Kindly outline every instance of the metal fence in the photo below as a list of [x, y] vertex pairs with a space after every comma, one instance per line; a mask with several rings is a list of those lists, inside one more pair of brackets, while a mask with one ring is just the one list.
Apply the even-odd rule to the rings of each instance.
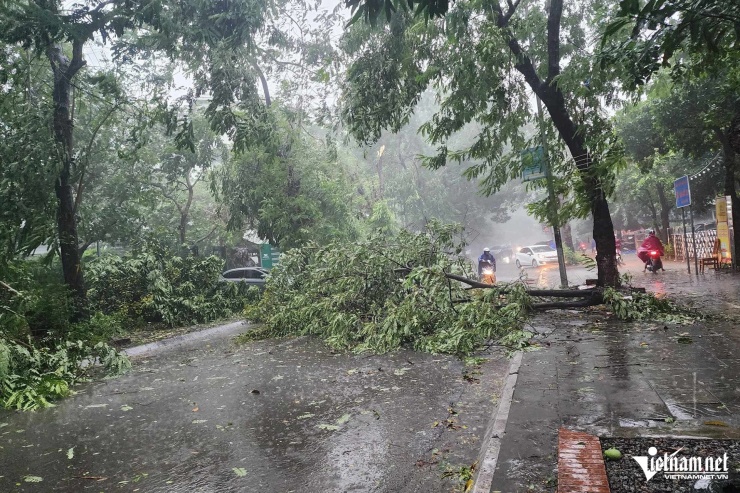
[[[677, 233], [670, 235], [670, 242], [673, 247], [675, 260], [686, 260], [686, 252], [692, 259], [694, 256], [694, 241], [692, 232], [686, 232], [687, 245], [684, 245], [684, 237], [683, 233]], [[696, 233], [696, 250], [699, 258], [712, 257], [715, 241], [717, 238], [717, 229], [706, 230]], [[731, 231], [730, 236], [733, 236]]]

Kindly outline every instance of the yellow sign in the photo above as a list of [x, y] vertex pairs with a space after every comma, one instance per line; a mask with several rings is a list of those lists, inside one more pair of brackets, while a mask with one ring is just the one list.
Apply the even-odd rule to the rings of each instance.
[[725, 196], [715, 198], [717, 225], [717, 238], [720, 242], [720, 259], [730, 259], [731, 255], [728, 217], [728, 200]]

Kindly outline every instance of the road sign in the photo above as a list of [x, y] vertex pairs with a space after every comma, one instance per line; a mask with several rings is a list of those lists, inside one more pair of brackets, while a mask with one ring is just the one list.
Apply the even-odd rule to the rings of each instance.
[[265, 243], [260, 245], [260, 266], [267, 269], [271, 269], [272, 268], [279, 263], [280, 252], [278, 248], [274, 247], [267, 243]]
[[676, 199], [676, 207], [681, 208], [686, 207], [691, 205], [691, 198], [689, 180], [688, 176], [682, 176], [674, 181], [674, 188]]
[[542, 146], [537, 146], [537, 147], [525, 149], [521, 154], [523, 167], [522, 168], [522, 180], [523, 182], [535, 180], [546, 177], [546, 164], [544, 156], [544, 151]]

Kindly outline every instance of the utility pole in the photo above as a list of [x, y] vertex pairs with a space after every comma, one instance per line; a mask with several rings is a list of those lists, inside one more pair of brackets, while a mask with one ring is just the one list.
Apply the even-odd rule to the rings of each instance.
[[548, 151], [547, 149], [544, 116], [540, 98], [536, 96], [539, 120], [541, 143], [543, 150], [545, 165], [545, 173], [549, 198], [550, 206], [548, 207], [551, 225], [553, 229], [557, 253], [561, 284], [561, 288], [568, 288], [568, 283], [561, 234], [557, 219], [557, 213], [556, 206], [558, 203], [555, 196], [553, 180]]

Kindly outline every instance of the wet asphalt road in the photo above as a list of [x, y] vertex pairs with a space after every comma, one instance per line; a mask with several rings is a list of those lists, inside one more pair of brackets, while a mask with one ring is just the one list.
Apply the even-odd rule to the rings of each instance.
[[460, 490], [462, 482], [456, 471], [475, 462], [509, 363], [503, 353], [488, 353], [480, 367], [466, 366], [456, 358], [403, 351], [381, 356], [334, 354], [320, 342], [310, 338], [264, 341], [235, 347], [230, 336], [221, 335], [209, 341], [190, 341], [157, 353], [136, 357], [133, 372], [121, 378], [89, 384], [79, 389], [79, 394], [59, 403], [57, 407], [33, 413], [0, 412], [0, 492], [76, 492], [83, 491], [200, 492], [444, 492]]
[[[447, 492], [461, 489], [460, 475], [449, 474], [476, 461], [486, 427], [494, 411], [508, 362], [501, 353], [488, 354], [481, 368], [467, 368], [458, 359], [403, 351], [381, 357], [334, 354], [318, 341], [302, 338], [234, 346], [228, 333], [168, 346], [164, 351], [136, 356], [133, 372], [119, 379], [88, 384], [55, 408], [34, 413], [0, 412], [0, 492], [94, 491], [189, 492], [333, 492], [356, 491], [399, 492]], [[680, 419], [671, 428], [685, 433], [699, 417], [716, 411], [734, 428], [737, 412], [736, 379], [740, 341], [722, 340], [733, 327], [684, 329], [697, 338], [691, 346], [677, 345], [674, 332], [665, 333], [661, 327], [604, 330], [597, 314], [585, 318], [565, 313], [534, 322], [557, 332], [548, 338], [549, 349], [527, 354], [502, 450], [500, 477], [512, 480], [501, 491], [533, 484], [552, 492], [553, 434], [562, 423], [610, 431], [669, 425], [654, 418], [670, 413]], [[694, 306], [722, 313], [739, 309], [740, 282], [727, 282], [729, 274], [688, 275], [682, 263], [666, 263], [666, 273], [643, 273], [639, 262], [627, 259], [634, 284], [658, 293], [669, 293]], [[524, 270], [540, 288], [559, 284], [557, 267]], [[569, 268], [569, 281], [576, 284], [595, 274], [580, 268]], [[499, 280], [512, 280], [521, 274], [512, 266], [499, 266]], [[706, 367], [693, 368], [684, 363], [710, 361]], [[714, 405], [697, 415], [696, 403]], [[695, 383], [693, 373], [706, 368], [708, 375], [699, 374]], [[597, 372], [603, 358], [610, 366]], [[522, 470], [540, 474], [517, 476]]]

